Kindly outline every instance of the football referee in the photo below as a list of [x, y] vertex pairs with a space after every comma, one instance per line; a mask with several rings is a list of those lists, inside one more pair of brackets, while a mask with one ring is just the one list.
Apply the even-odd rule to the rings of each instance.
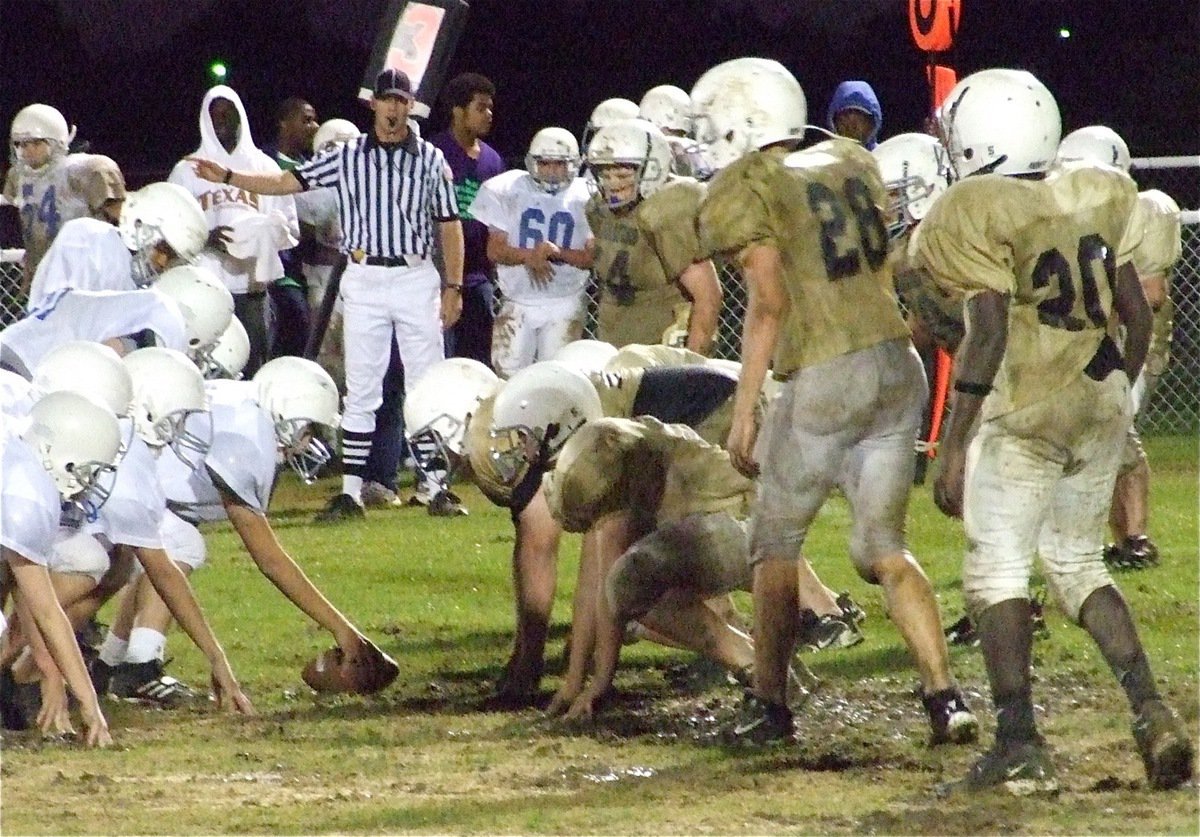
[[[382, 403], [382, 381], [389, 361], [390, 340], [395, 339], [410, 389], [443, 354], [442, 330], [456, 323], [462, 308], [463, 236], [450, 170], [441, 151], [409, 130], [407, 120], [414, 97], [410, 80], [403, 71], [387, 68], [376, 77], [371, 105], [374, 114], [373, 131], [283, 173], [238, 173], [210, 161], [192, 158], [196, 175], [204, 179], [260, 194], [281, 195], [319, 187], [333, 187], [337, 194], [343, 251], [349, 260], [340, 285], [343, 304], [346, 393], [343, 418], [343, 489], [317, 517], [325, 521], [364, 516], [361, 495], [365, 464], [370, 451], [375, 411]], [[444, 283], [431, 259], [435, 224], [444, 258]], [[421, 486], [423, 490], [435, 495], [443, 486]]]

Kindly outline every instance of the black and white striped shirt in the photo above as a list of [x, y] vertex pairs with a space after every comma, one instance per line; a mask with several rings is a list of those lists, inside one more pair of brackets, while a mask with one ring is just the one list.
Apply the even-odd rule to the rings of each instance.
[[337, 194], [343, 253], [358, 251], [377, 257], [429, 256], [433, 249], [434, 222], [456, 220], [458, 212], [451, 171], [441, 150], [410, 132], [405, 142], [383, 145], [369, 133], [297, 166], [292, 172], [304, 188], [333, 187]]

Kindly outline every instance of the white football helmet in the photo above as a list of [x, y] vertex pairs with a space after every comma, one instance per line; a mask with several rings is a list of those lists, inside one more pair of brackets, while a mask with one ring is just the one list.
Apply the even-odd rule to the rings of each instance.
[[313, 152], [319, 155], [333, 146], [359, 137], [362, 133], [354, 123], [345, 119], [335, 118], [323, 122], [318, 128], [313, 137]]
[[134, 282], [140, 286], [148, 285], [157, 274], [150, 262], [151, 251], [161, 243], [165, 243], [180, 261], [191, 262], [204, 247], [209, 233], [207, 222], [197, 199], [184, 188], [173, 183], [157, 182], [129, 194], [122, 209], [119, 228], [126, 247], [134, 253]]
[[805, 93], [796, 78], [780, 62], [758, 58], [739, 58], [719, 64], [707, 71], [697, 80], [691, 92], [695, 137], [702, 147], [710, 164], [716, 169], [722, 169], [747, 153], [777, 142], [802, 139], [806, 129], [807, 111]]
[[497, 375], [481, 362], [466, 358], [448, 358], [433, 365], [405, 396], [403, 410], [406, 435], [410, 441], [409, 447], [421, 471], [439, 470], [450, 471], [464, 452], [467, 426], [480, 401], [492, 395], [502, 383]]
[[14, 153], [14, 159], [20, 160], [20, 155], [16, 154], [15, 143], [33, 140], [43, 140], [49, 143], [51, 150], [51, 157], [65, 155], [75, 135], [75, 128], [69, 125], [62, 113], [55, 108], [46, 104], [36, 103], [22, 108], [15, 116], [10, 126], [10, 145]]
[[[593, 138], [587, 150], [588, 166], [594, 170], [597, 182], [607, 205], [611, 209], [621, 208], [651, 196], [667, 183], [671, 175], [673, 155], [666, 137], [653, 125], [641, 119], [628, 119], [600, 129]], [[624, 197], [617, 195], [605, 182], [605, 168], [613, 166], [633, 167], [633, 189], [631, 195]]]
[[70, 341], [59, 346], [47, 353], [36, 366], [33, 373], [32, 384], [36, 393], [42, 395], [64, 390], [79, 393], [108, 408], [118, 417], [128, 415], [132, 398], [132, 380], [119, 355], [110, 346], [88, 341]]
[[594, 386], [582, 372], [556, 361], [545, 361], [533, 364], [517, 372], [500, 390], [495, 399], [490, 436], [490, 453], [499, 475], [509, 485], [515, 484], [530, 465], [540, 461], [548, 465], [573, 433], [586, 422], [602, 416], [602, 405]]
[[568, 343], [559, 348], [550, 359], [571, 367], [587, 375], [606, 370], [608, 364], [618, 353], [617, 348], [608, 342], [592, 339], [580, 339]]
[[659, 128], [665, 134], [675, 134], [679, 136], [690, 136], [692, 132], [692, 109], [690, 97], [687, 92], [673, 85], [660, 85], [647, 90], [639, 104], [638, 117], [647, 121]]
[[331, 376], [318, 364], [310, 360], [292, 356], [283, 356], [270, 361], [262, 366], [252, 379], [257, 388], [259, 405], [268, 412], [274, 425], [277, 442], [286, 461], [307, 484], [316, 480], [319, 470], [330, 460], [330, 451], [315, 432], [314, 424], [333, 429], [340, 423], [338, 390]]
[[1094, 125], [1075, 130], [1062, 139], [1057, 149], [1056, 162], [1083, 161], [1117, 167], [1128, 174], [1131, 167], [1131, 157], [1129, 149], [1123, 138], [1112, 129], [1102, 125]]
[[619, 97], [614, 97], [603, 101], [594, 108], [585, 127], [580, 147], [585, 154], [590, 146], [591, 140], [600, 129], [624, 120], [638, 117], [639, 110], [638, 105], [631, 100]]
[[192, 361], [182, 353], [168, 348], [151, 347], [136, 350], [122, 359], [131, 376], [133, 391], [131, 411], [136, 432], [150, 447], [159, 448], [168, 445], [183, 462], [195, 468], [211, 444], [211, 417], [206, 427], [188, 419], [197, 414], [208, 414], [208, 401], [202, 376]]
[[949, 163], [945, 149], [935, 137], [921, 133], [904, 133], [892, 137], [878, 144], [872, 152], [879, 166], [890, 201], [887, 213], [890, 232], [895, 239], [924, 217], [938, 196], [948, 188]]
[[206, 354], [201, 370], [205, 379], [225, 379], [238, 380], [249, 359], [250, 347], [248, 335], [245, 328], [235, 316], [230, 319], [229, 324], [213, 346]]
[[203, 370], [208, 364], [207, 356], [213, 346], [225, 332], [234, 316], [234, 302], [231, 292], [210, 270], [192, 265], [181, 265], [166, 270], [153, 285], [154, 289], [168, 296], [177, 303], [184, 318], [188, 355]]
[[1061, 122], [1058, 106], [1052, 94], [1037, 78], [1027, 71], [1004, 69], [989, 69], [974, 73], [958, 81], [941, 106], [941, 128], [953, 169], [959, 178], [979, 173], [1011, 175], [1042, 172], [1048, 169], [1055, 157], [1061, 134]]
[[[557, 193], [567, 186], [578, 176], [580, 165], [580, 157], [578, 144], [574, 136], [568, 131], [560, 127], [547, 127], [541, 129], [534, 135], [525, 158], [525, 167], [539, 188], [550, 193]], [[561, 178], [550, 178], [540, 173], [538, 165], [539, 161], [558, 162], [566, 162], [566, 175]]]
[[105, 475], [112, 476], [120, 448], [120, 436], [117, 417], [105, 407], [78, 393], [58, 390], [43, 396], [32, 406], [27, 427], [21, 435], [53, 480], [63, 499], [72, 499], [94, 512], [107, 499], [109, 488], [103, 485]]

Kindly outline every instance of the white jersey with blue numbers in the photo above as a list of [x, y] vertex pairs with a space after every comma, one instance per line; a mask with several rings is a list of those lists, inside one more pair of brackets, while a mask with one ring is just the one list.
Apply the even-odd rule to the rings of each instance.
[[45, 565], [50, 561], [53, 545], [58, 533], [62, 498], [50, 477], [40, 464], [34, 452], [19, 438], [0, 434], [0, 545], [17, 553], [28, 560]]
[[149, 330], [157, 336], [159, 346], [182, 351], [188, 348], [183, 316], [174, 300], [153, 289], [126, 291], [93, 291], [62, 289], [46, 299], [43, 305], [33, 310], [24, 318], [0, 332], [0, 362], [28, 377], [46, 354], [66, 342], [78, 340], [100, 342]]
[[181, 460], [169, 449], [163, 450], [158, 459], [158, 473], [170, 510], [188, 522], [226, 519], [226, 513], [214, 477], [243, 504], [261, 513], [266, 513], [276, 474], [277, 448], [273, 425], [268, 415], [255, 400], [255, 388], [252, 382], [212, 381], [205, 384], [211, 400], [211, 413], [195, 414], [189, 421], [188, 429], [208, 437], [207, 422], [211, 421], [211, 445], [204, 457], [191, 466]]
[[24, 420], [28, 415], [34, 402], [31, 383], [16, 373], [0, 368], [0, 438], [19, 435], [24, 428]]
[[[127, 449], [117, 466], [111, 493], [96, 517], [83, 525], [83, 532], [94, 535], [101, 535], [113, 544], [122, 544], [134, 547], [162, 549], [163, 542], [159, 532], [166, 509], [166, 499], [158, 479], [155, 455], [140, 437], [133, 435]], [[129, 420], [121, 419], [122, 438], [131, 438]]]
[[[493, 177], [483, 183], [471, 207], [472, 216], [490, 228], [505, 232], [510, 246], [528, 249], [547, 239], [562, 249], [582, 250], [591, 234], [584, 209], [591, 193], [585, 179], [577, 178], [559, 192], [552, 194], [541, 189], [527, 171], [515, 169]], [[563, 263], [553, 263], [553, 280], [535, 285], [525, 265], [497, 265], [497, 276], [504, 296], [522, 304], [531, 304], [581, 295], [589, 280], [589, 272]]]
[[133, 267], [132, 255], [126, 246], [118, 230], [110, 224], [89, 217], [75, 219], [65, 224], [34, 271], [26, 309], [30, 311], [43, 307], [48, 297], [62, 289], [131, 291], [138, 289], [132, 277]]

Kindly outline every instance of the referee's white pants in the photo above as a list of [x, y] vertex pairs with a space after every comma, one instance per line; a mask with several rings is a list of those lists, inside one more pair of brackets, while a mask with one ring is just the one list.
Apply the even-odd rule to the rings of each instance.
[[390, 340], [395, 339], [405, 371], [405, 389], [411, 389], [432, 365], [444, 358], [444, 348], [440, 316], [441, 278], [432, 260], [417, 265], [391, 268], [348, 264], [341, 282], [340, 291], [343, 304], [343, 334], [346, 387], [342, 425], [343, 430], [370, 434], [375, 428], [375, 412], [382, 403], [382, 382], [389, 362]]

